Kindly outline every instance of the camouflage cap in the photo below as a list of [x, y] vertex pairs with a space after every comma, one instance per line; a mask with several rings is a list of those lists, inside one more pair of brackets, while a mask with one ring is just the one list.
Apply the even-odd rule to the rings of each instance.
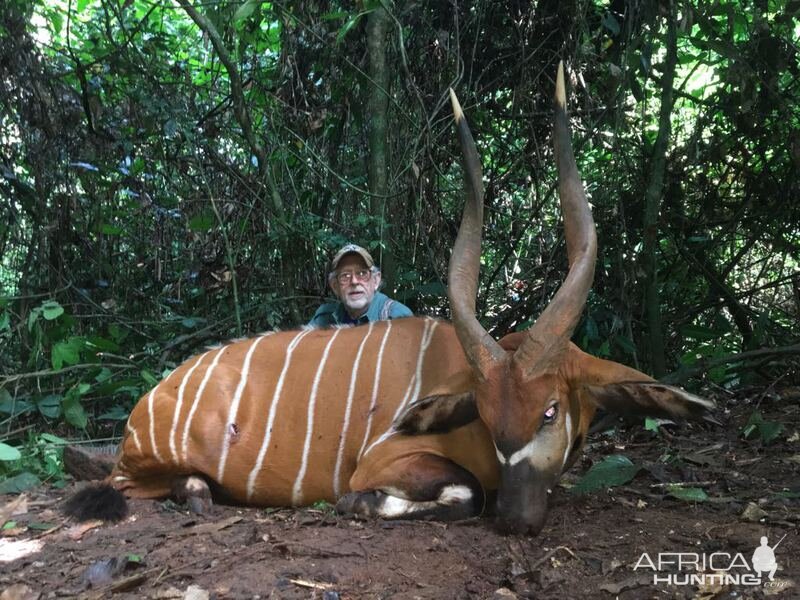
[[336, 253], [331, 261], [331, 271], [335, 270], [343, 257], [349, 254], [358, 254], [364, 261], [368, 268], [372, 268], [374, 265], [374, 260], [367, 250], [362, 247], [355, 244], [347, 244]]

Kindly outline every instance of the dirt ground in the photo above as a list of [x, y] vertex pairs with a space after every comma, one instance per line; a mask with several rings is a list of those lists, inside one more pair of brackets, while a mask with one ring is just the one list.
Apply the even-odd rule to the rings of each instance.
[[[78, 529], [59, 515], [58, 505], [71, 490], [40, 489], [29, 493], [14, 528], [4, 530], [0, 545], [0, 598], [303, 598], [340, 599], [371, 598], [758, 598], [763, 597], [800, 598], [800, 440], [800, 393], [797, 388], [780, 391], [759, 389], [717, 394], [719, 426], [698, 423], [663, 429], [661, 434], [645, 431], [641, 425], [623, 425], [591, 439], [584, 457], [553, 492], [548, 523], [538, 537], [500, 536], [486, 517], [457, 523], [396, 521], [367, 523], [337, 516], [328, 508], [272, 510], [217, 506], [209, 516], [197, 518], [172, 502], [133, 501], [131, 517], [117, 525]], [[665, 583], [669, 577], [687, 577], [712, 568], [694, 570], [686, 561], [714, 560], [712, 567], [730, 576], [755, 575], [748, 567], [762, 536], [767, 536], [778, 566], [773, 582], [747, 585], [746, 578], [721, 584], [706, 580], [683, 585]], [[629, 484], [583, 497], [566, 490], [593, 464], [612, 454], [623, 454], [643, 468]], [[782, 423], [785, 428], [777, 441], [765, 446], [756, 434], [746, 441], [741, 432], [756, 407], [767, 421]], [[677, 482], [704, 489], [710, 500], [690, 503], [670, 496], [663, 484]], [[26, 545], [41, 549], [16, 560], [7, 559]], [[0, 510], [15, 498], [0, 496]]]

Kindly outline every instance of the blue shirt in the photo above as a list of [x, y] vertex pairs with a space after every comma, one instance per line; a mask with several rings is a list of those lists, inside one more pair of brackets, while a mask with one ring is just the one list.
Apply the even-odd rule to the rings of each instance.
[[370, 322], [413, 316], [412, 311], [400, 302], [391, 299], [384, 294], [376, 292], [366, 312], [356, 319], [352, 319], [347, 312], [343, 303], [338, 301], [324, 304], [320, 306], [309, 323], [310, 326], [323, 327], [341, 324], [349, 324], [358, 325]]

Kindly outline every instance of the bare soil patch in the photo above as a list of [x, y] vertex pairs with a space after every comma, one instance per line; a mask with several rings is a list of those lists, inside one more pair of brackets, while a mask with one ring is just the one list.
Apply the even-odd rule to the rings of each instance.
[[[800, 499], [800, 410], [797, 387], [780, 392], [758, 389], [718, 398], [720, 426], [692, 424], [666, 429], [659, 436], [638, 426], [619, 426], [611, 433], [594, 435], [583, 458], [552, 494], [549, 520], [539, 537], [500, 536], [487, 518], [456, 523], [358, 521], [334, 515], [329, 509], [278, 510], [217, 506], [209, 516], [197, 517], [171, 502], [131, 501], [132, 516], [120, 524], [79, 531], [61, 517], [57, 506], [72, 490], [40, 489], [27, 494], [27, 512], [16, 517], [17, 526], [0, 537], [0, 552], [9, 553], [25, 541], [42, 544], [39, 551], [0, 565], [0, 589], [11, 595], [27, 589], [31, 598], [93, 597], [142, 598], [423, 598], [721, 598], [800, 597]], [[661, 552], [742, 554], [749, 562], [761, 536], [767, 536], [771, 546], [782, 540], [774, 553], [779, 568], [772, 585], [670, 585], [653, 582], [653, 570], [633, 569], [645, 551], [655, 562]], [[643, 468], [630, 484], [587, 496], [576, 496], [565, 489], [593, 464], [610, 454], [623, 454]], [[766, 420], [784, 424], [782, 436], [770, 445], [742, 438], [741, 431], [756, 406]], [[709, 502], [689, 502], [672, 497], [664, 484], [677, 482], [706, 490]], [[658, 572], [663, 577], [679, 571], [674, 566]], [[0, 508], [15, 498], [0, 496]]]

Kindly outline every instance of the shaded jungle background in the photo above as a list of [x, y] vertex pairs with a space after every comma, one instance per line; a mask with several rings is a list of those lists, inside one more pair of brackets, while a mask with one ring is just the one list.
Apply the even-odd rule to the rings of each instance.
[[[732, 389], [745, 384], [768, 388], [797, 385], [800, 362], [800, 65], [798, 61], [800, 2], [653, 1], [407, 2], [68, 0], [5, 0], [0, 12], [0, 476], [14, 479], [15, 490], [40, 480], [62, 481], [58, 448], [63, 440], [115, 438], [135, 400], [181, 360], [216, 341], [305, 323], [324, 297], [327, 260], [340, 245], [351, 240], [366, 246], [382, 265], [388, 293], [419, 313], [447, 317], [446, 270], [462, 207], [462, 177], [447, 90], [456, 89], [482, 153], [487, 198], [478, 315], [495, 337], [529, 325], [556, 291], [567, 269], [550, 139], [553, 80], [559, 59], [567, 61], [574, 145], [598, 229], [600, 248], [593, 292], [574, 339], [582, 348], [694, 388]], [[778, 419], [766, 422], [753, 412], [752, 423], [766, 443], [787, 433]]]

